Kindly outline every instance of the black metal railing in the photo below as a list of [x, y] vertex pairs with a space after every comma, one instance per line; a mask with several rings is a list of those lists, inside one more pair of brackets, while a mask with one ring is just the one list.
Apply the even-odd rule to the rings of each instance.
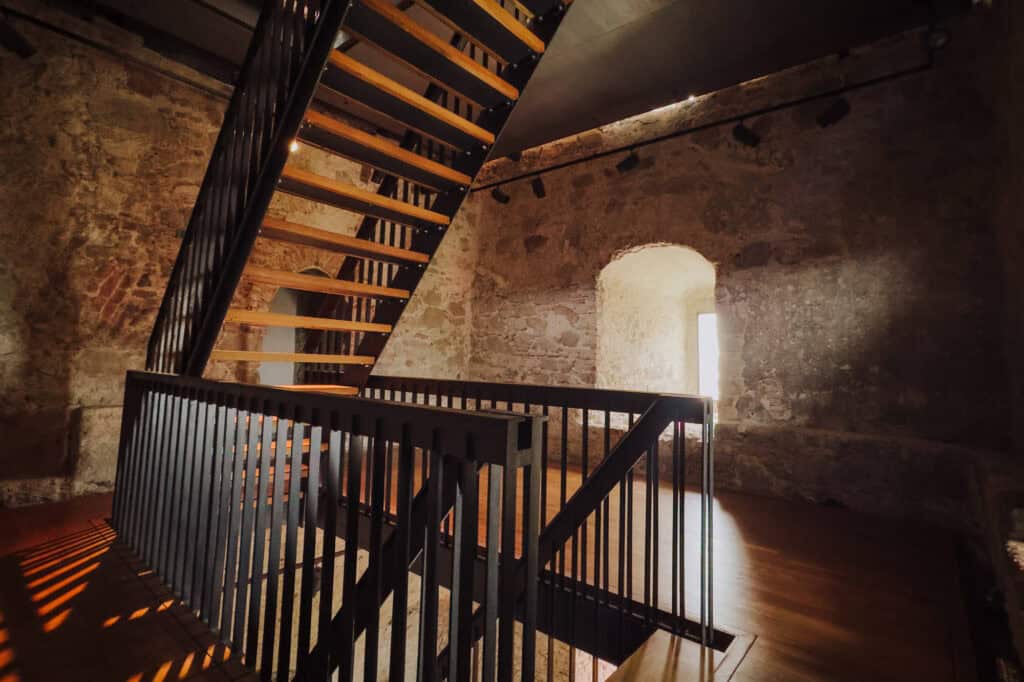
[[[135, 549], [174, 593], [265, 679], [329, 679], [334, 671], [347, 681], [359, 670], [364, 678], [441, 680], [440, 645], [453, 646], [457, 654], [443, 670], [446, 679], [468, 680], [475, 674], [489, 680], [534, 679], [537, 591], [513, 589], [513, 582], [529, 575], [537, 586], [541, 418], [493, 412], [469, 412], [281, 390], [130, 371], [127, 377], [113, 521], [121, 539]], [[418, 580], [418, 622], [406, 621]], [[482, 624], [482, 645], [472, 626]]]
[[288, 148], [299, 128], [348, 7], [346, 0], [266, 0], [252, 39], [163, 298], [147, 349], [147, 370], [198, 375], [204, 367], [287, 158]]
[[[733, 637], [715, 628], [713, 602], [713, 402], [710, 398], [612, 390], [371, 376], [363, 393], [366, 397], [466, 410], [497, 409], [545, 417], [540, 444], [543, 476], [540, 489], [542, 515], [539, 558], [541, 567], [539, 628], [547, 637], [549, 667], [555, 659], [553, 650], [560, 642], [568, 646], [572, 666], [578, 649], [611, 663], [620, 663], [658, 627], [723, 650]], [[549, 668], [547, 680], [556, 672]]]

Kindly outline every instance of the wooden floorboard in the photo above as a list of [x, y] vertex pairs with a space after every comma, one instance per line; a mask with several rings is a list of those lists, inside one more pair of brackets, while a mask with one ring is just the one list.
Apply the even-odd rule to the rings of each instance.
[[[719, 493], [716, 504], [715, 553], [716, 623], [723, 628], [740, 630], [757, 638], [730, 679], [746, 682], [773, 680], [792, 682], [814, 681], [963, 680], [956, 672], [955, 645], [966, 636], [952, 551], [954, 539], [949, 533], [836, 509], [731, 493]], [[0, 556], [63, 538], [73, 544], [76, 532], [99, 532], [94, 520], [109, 514], [109, 496], [0, 512]], [[60, 627], [64, 637], [92, 638], [101, 631], [105, 645], [117, 649], [119, 635], [127, 648], [135, 638], [131, 623], [103, 631], [98, 620], [75, 617]], [[18, 627], [16, 648], [26, 657], [45, 650], [45, 634], [34, 620], [30, 627]], [[24, 587], [10, 571], [0, 589], [0, 602], [11, 619], [13, 603], [21, 600]], [[688, 564], [696, 557], [697, 494], [687, 494]], [[696, 584], [687, 581], [688, 603], [696, 605]], [[558, 471], [548, 472], [553, 491], [557, 490]], [[578, 475], [570, 473], [569, 494], [578, 484]], [[664, 553], [661, 574], [671, 575]], [[118, 590], [116, 581], [105, 582], [107, 590]], [[549, 518], [558, 501], [549, 499]], [[662, 490], [662, 514], [668, 509]], [[642, 540], [634, 552], [642, 551]]]

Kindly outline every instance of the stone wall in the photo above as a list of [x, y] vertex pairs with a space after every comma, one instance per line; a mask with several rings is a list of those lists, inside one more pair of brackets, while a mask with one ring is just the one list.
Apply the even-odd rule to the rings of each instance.
[[[28, 60], [0, 50], [0, 170], [0, 298], [0, 461], [0, 506], [111, 488], [113, 481], [124, 371], [143, 366], [145, 345], [179, 243], [175, 233], [185, 227], [227, 101], [155, 72], [145, 66], [68, 39], [17, 19], [14, 23], [38, 51]], [[82, 23], [89, 37], [135, 55], [142, 51], [113, 30]], [[54, 11], [46, 17], [66, 27], [69, 20]]]
[[686, 129], [691, 133], [639, 148], [640, 165], [624, 174], [614, 168], [625, 151], [542, 174], [548, 198], [534, 198], [527, 178], [502, 185], [512, 202], [502, 206], [480, 191], [471, 200], [478, 242], [473, 289], [468, 379], [593, 386], [596, 374], [598, 273], [620, 253], [646, 244], [675, 243], [695, 249], [716, 266], [720, 342], [722, 347], [718, 482], [726, 486], [962, 525], [968, 516], [968, 468], [975, 453], [1008, 447], [1008, 391], [1002, 349], [1003, 294], [992, 213], [996, 150], [989, 94], [991, 21], [983, 15], [955, 24], [952, 45], [936, 55], [935, 67], [847, 93], [852, 112], [835, 126], [820, 128], [815, 118], [834, 101], [828, 97], [745, 120], [763, 140], [757, 148], [744, 147], [731, 136], [731, 115], [918, 67], [926, 61], [922, 34], [916, 33], [654, 112], [527, 152], [518, 163], [500, 159], [485, 170], [487, 183]]
[[[8, 4], [53, 28], [16, 18], [13, 22], [38, 51], [26, 60], [0, 49], [0, 92], [13, 95], [0, 98], [0, 298], [0, 506], [17, 505], [112, 489], [125, 371], [143, 368], [146, 343], [220, 126], [230, 91], [195, 72], [143, 48], [138, 38], [102, 21], [84, 22], [30, 0], [14, 0]], [[405, 348], [431, 344], [430, 360], [419, 365], [422, 372], [441, 362], [465, 366], [465, 337], [439, 328], [435, 319], [453, 320], [452, 328], [464, 327], [467, 287], [448, 286], [441, 297], [432, 294], [451, 268], [443, 261], [429, 272], [408, 318], [431, 327], [427, 332], [415, 331], [391, 347], [381, 364], [389, 371], [401, 370]], [[258, 265], [297, 272], [313, 267], [336, 273], [342, 259], [320, 250], [258, 240], [251, 259]], [[273, 199], [270, 214], [342, 233], [354, 232], [358, 216], [281, 194]], [[360, 166], [305, 147], [289, 161], [306, 169], [370, 189], [369, 173]], [[232, 305], [266, 311], [276, 290], [244, 281]], [[263, 331], [228, 326], [218, 341], [218, 348], [260, 349]], [[257, 364], [210, 363], [208, 378], [257, 382]], [[90, 41], [90, 45], [58, 33], [54, 28]]]

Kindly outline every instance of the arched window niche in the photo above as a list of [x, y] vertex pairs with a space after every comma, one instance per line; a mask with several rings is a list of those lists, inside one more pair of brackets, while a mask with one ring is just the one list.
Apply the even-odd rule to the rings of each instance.
[[630, 249], [617, 255], [599, 274], [597, 290], [597, 385], [601, 388], [696, 394], [718, 397], [717, 320], [715, 316], [715, 272], [713, 264], [692, 248], [668, 244], [651, 244]]
[[[270, 312], [291, 315], [300, 315], [311, 316], [316, 315], [322, 295], [288, 288], [279, 288], [275, 294], [269, 306]], [[261, 350], [273, 352], [301, 352], [304, 348], [306, 330], [283, 327], [268, 327], [263, 334], [260, 346]], [[290, 362], [262, 362], [258, 370], [260, 383], [267, 385], [286, 385], [301, 383], [301, 377], [297, 376], [297, 364]], [[300, 271], [300, 274], [329, 277], [328, 273], [318, 267], [312, 266]]]

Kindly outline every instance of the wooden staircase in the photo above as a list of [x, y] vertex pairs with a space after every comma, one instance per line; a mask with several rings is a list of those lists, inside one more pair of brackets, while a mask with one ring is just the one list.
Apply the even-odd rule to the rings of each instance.
[[[302, 385], [348, 394], [362, 387], [564, 14], [567, 3], [550, 0], [384, 0], [270, 0], [264, 8], [151, 336], [146, 363], [149, 370], [200, 376], [209, 362], [262, 362], [276, 360], [302, 363]], [[256, 242], [295, 244], [345, 256], [335, 278], [314, 277], [250, 264], [249, 257]], [[232, 307], [235, 291], [242, 280], [321, 295], [320, 311], [313, 315], [286, 315]], [[363, 216], [354, 235], [267, 216], [267, 208], [277, 192]], [[225, 324], [252, 327], [289, 327], [306, 331], [306, 346], [286, 355], [214, 346]], [[312, 173], [289, 162], [289, 150], [297, 142], [372, 169], [376, 191]], [[429, 84], [422, 94], [408, 85], [425, 81]], [[362, 57], [349, 48], [363, 42]]]
[[[269, 133], [253, 129], [250, 138], [271, 137], [262, 161], [249, 172], [261, 185], [247, 185], [235, 215], [239, 225], [211, 234], [208, 224], [191, 224], [150, 342], [148, 369], [200, 375], [209, 360], [242, 363], [277, 361], [303, 363], [300, 383], [286, 387], [354, 395], [361, 389], [448, 228], [566, 10], [567, 3], [544, 0], [354, 0], [341, 9], [327, 1], [319, 10], [322, 20], [290, 40], [309, 43], [290, 59], [302, 69], [285, 81], [293, 90], [274, 111], [277, 118]], [[256, 266], [248, 259], [257, 241], [297, 244], [345, 256], [334, 278], [319, 277]], [[242, 280], [322, 295], [318, 314], [299, 316], [230, 307], [236, 288]], [[268, 216], [267, 205], [277, 192], [363, 216], [352, 236]], [[306, 330], [306, 346], [291, 354], [213, 347], [224, 324], [251, 327], [287, 327]], [[313, 173], [289, 163], [287, 150], [297, 142], [372, 169], [376, 192]], [[271, 45], [250, 47], [250, 60], [266, 67], [274, 36], [295, 12], [308, 18], [313, 2], [269, 2], [260, 21], [271, 25], [253, 38]], [[191, 222], [200, 222], [216, 190], [219, 148], [240, 139], [234, 128], [234, 139], [220, 140]], [[247, 64], [235, 99], [251, 98], [260, 85], [257, 64]], [[359, 41], [373, 58], [358, 60], [348, 50]], [[423, 94], [401, 82], [428, 82]], [[234, 108], [246, 106], [233, 101], [224, 129], [231, 129]], [[233, 198], [230, 176], [224, 193]], [[332, 15], [340, 25], [327, 24]]]

